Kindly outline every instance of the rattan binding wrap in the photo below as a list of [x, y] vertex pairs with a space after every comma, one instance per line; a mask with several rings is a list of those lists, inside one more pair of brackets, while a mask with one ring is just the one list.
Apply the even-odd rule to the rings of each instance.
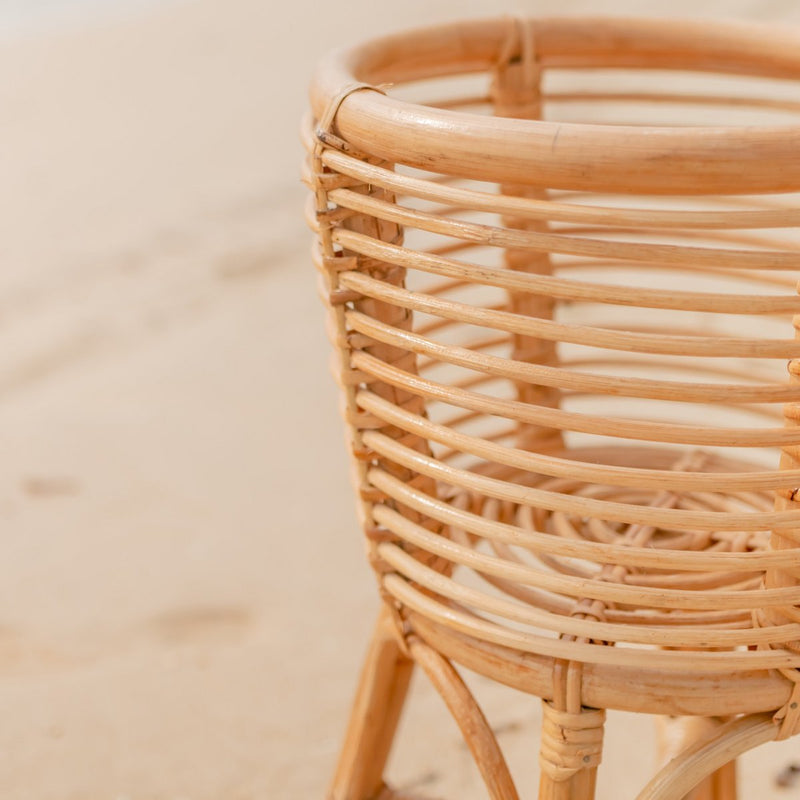
[[[312, 86], [312, 115], [304, 126], [315, 263], [320, 272], [354, 459], [355, 477], [371, 558], [406, 657], [408, 641], [548, 700], [548, 722], [592, 708], [709, 715], [768, 712], [778, 737], [797, 732], [795, 689], [800, 663], [800, 350], [793, 323], [800, 309], [795, 283], [800, 265], [800, 128], [796, 98], [688, 90], [683, 79], [642, 89], [582, 90], [579, 77], [594, 70], [686, 70], [775, 81], [800, 78], [800, 35], [740, 27], [622, 20], [499, 19], [400, 35], [335, 54], [322, 63]], [[484, 88], [416, 104], [393, 96], [425, 78], [484, 73]], [[608, 103], [665, 119], [658, 125], [549, 121], [550, 112], [570, 105], [591, 110]], [[770, 112], [770, 124], [697, 125], [687, 119], [695, 109]], [[594, 778], [574, 784], [579, 762], [542, 765], [553, 781], [573, 780], [573, 797], [590, 794]], [[580, 69], [566, 89], [548, 89], [550, 73]], [[594, 738], [585, 771], [594, 773], [602, 739]]]

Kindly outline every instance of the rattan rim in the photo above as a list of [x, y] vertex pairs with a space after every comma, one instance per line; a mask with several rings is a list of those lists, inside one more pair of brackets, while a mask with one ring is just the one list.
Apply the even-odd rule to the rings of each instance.
[[[355, 147], [398, 163], [479, 180], [504, 180], [561, 189], [666, 194], [781, 192], [800, 190], [800, 125], [692, 128], [561, 123], [492, 117], [407, 103], [374, 91], [354, 91], [341, 102], [335, 123], [342, 136]], [[533, 21], [538, 58], [543, 67], [622, 67], [694, 70], [778, 78], [800, 78], [800, 32], [739, 23], [709, 25], [701, 21], [548, 18]], [[385, 37], [354, 48], [336, 51], [319, 64], [311, 90], [312, 108], [318, 119], [342, 90], [359, 83], [399, 82], [445, 74], [460, 74], [490, 69], [498, 60], [515, 20], [501, 18], [471, 21]], [[666, 162], [672, 167], [653, 179], [652, 164]]]

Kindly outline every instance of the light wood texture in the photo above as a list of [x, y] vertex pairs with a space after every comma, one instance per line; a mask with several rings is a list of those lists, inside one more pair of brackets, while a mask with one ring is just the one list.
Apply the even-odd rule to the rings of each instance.
[[[393, 625], [453, 710], [493, 797], [512, 798], [513, 787], [488, 725], [452, 666], [458, 664], [544, 699], [541, 799], [586, 800], [594, 795], [602, 749], [602, 710], [617, 709], [680, 717], [767, 714], [772, 738], [794, 735], [800, 725], [796, 677], [800, 666], [800, 343], [795, 330], [800, 300], [794, 284], [800, 264], [800, 34], [741, 26], [634, 20], [502, 19], [462, 23], [390, 37], [329, 56], [315, 75], [303, 138], [309, 153], [303, 176], [314, 191], [305, 213], [317, 237], [312, 258], [321, 275], [369, 557]], [[666, 770], [645, 797], [736, 800], [735, 765], [718, 759], [767, 736], [762, 723], [725, 726], [707, 748], [693, 749], [696, 723], [687, 718], [676, 754], [698, 787]], [[724, 123], [724, 113], [780, 114], [776, 124]], [[704, 82], [704, 72], [745, 82], [734, 93]], [[666, 122], [634, 124], [612, 116], [630, 108]], [[358, 747], [347, 744], [344, 772], [357, 770]], [[603, 68], [602, 87], [591, 80]]]

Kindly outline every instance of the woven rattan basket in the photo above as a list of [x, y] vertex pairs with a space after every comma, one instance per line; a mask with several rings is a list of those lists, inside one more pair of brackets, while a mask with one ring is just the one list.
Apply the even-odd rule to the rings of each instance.
[[695, 797], [731, 800], [736, 792], [732, 759], [757, 744], [795, 734], [800, 726], [800, 426], [800, 348], [793, 323], [800, 306], [795, 284], [800, 268], [800, 34], [741, 26], [630, 20], [502, 19], [471, 22], [393, 36], [333, 55], [321, 63], [311, 89], [312, 114], [304, 127], [315, 263], [322, 278], [363, 526], [384, 604], [358, 693], [330, 800], [372, 800], [396, 796], [383, 782], [383, 772], [413, 663], [427, 673], [459, 723], [493, 800], [518, 798], [489, 724], [455, 669], [458, 664], [543, 699], [540, 798], [589, 798], [594, 792], [606, 708], [706, 720], [707, 735], [687, 745], [641, 792], [641, 799]]

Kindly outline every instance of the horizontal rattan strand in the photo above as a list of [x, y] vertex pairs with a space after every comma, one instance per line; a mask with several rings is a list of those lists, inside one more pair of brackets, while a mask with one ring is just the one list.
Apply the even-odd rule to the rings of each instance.
[[427, 567], [394, 544], [385, 543], [378, 546], [378, 555], [404, 577], [419, 586], [456, 603], [515, 622], [542, 628], [546, 630], [592, 640], [661, 646], [675, 646], [678, 641], [682, 647], [694, 647], [704, 649], [787, 643], [800, 638], [800, 625], [796, 623], [762, 628], [720, 629], [695, 627], [653, 626], [606, 623], [593, 618], [583, 619], [578, 617], [555, 614], [463, 585], [441, 573]]
[[[794, 441], [792, 430], [787, 428], [742, 429], [706, 427], [590, 415], [512, 400], [494, 398], [465, 390], [459, 390], [421, 378], [367, 356], [353, 354], [353, 365], [367, 375], [407, 389], [416, 395], [468, 409], [475, 414], [488, 414], [525, 423], [542, 425], [551, 429], [577, 432], [629, 440], [668, 444], [682, 444], [700, 447], [752, 447], [779, 446], [773, 437], [777, 432], [785, 445], [790, 438]], [[432, 439], [468, 452], [480, 444], [461, 437], [460, 432], [441, 430], [441, 427], [450, 428], [460, 421], [459, 417], [447, 421], [445, 426], [427, 428], [424, 434]], [[395, 424], [410, 426], [422, 431], [413, 417], [395, 416], [391, 406], [382, 406], [382, 410], [372, 412], [383, 419], [391, 417], [399, 421]], [[792, 476], [786, 478], [775, 475], [770, 481], [783, 488], [794, 488], [799, 482]], [[364, 408], [374, 408], [374, 401], [365, 398]], [[731, 476], [729, 485], [738, 479]]]
[[405, 207], [346, 189], [335, 189], [328, 194], [329, 199], [340, 207], [412, 228], [494, 247], [524, 249], [548, 253], [613, 258], [660, 264], [681, 264], [690, 262], [696, 265], [748, 269], [797, 270], [800, 263], [800, 253], [796, 251], [774, 250], [743, 250], [593, 239], [525, 230], [513, 229], [447, 218]]
[[688, 356], [791, 359], [800, 356], [800, 343], [795, 339], [751, 339], [720, 336], [686, 336], [658, 333], [647, 334], [553, 321], [510, 312], [487, 309], [403, 289], [358, 272], [342, 272], [339, 277], [341, 285], [364, 295], [401, 307], [469, 324], [546, 340], [630, 352]]
[[800, 113], [800, 101], [786, 98], [764, 97], [753, 95], [737, 95], [665, 92], [650, 93], [631, 91], [609, 92], [572, 91], [568, 92], [542, 92], [542, 101], [563, 103], [570, 102], [629, 102], [633, 103], [650, 102], [657, 104], [679, 104], [711, 106], [750, 107], [754, 109], [769, 109]]
[[[667, 610], [649, 610], [646, 614], [639, 609], [630, 610], [607, 607], [604, 612], [605, 621], [620, 624], [647, 625], [682, 628], [687, 627], [705, 627], [712, 626], [716, 629], [739, 629], [752, 627], [752, 613], [748, 611], [698, 611], [690, 612], [682, 611], [678, 613]], [[550, 611], [556, 614], [569, 616], [575, 609], [575, 600], [484, 574], [481, 578], [504, 594], [517, 599], [527, 605]]]
[[[684, 472], [669, 470], [612, 466], [564, 458], [532, 451], [487, 443], [481, 438], [457, 431], [401, 408], [366, 390], [357, 394], [357, 402], [361, 407], [392, 425], [445, 445], [455, 450], [537, 474], [611, 486], [678, 491], [732, 492], [737, 491], [762, 491], [800, 486], [800, 470], [767, 470], [755, 472]], [[441, 386], [443, 395], [447, 390], [457, 396], [479, 396], [466, 391], [460, 392], [417, 378], [409, 373], [402, 373], [410, 379], [403, 382], [391, 380], [400, 371], [388, 365], [385, 370], [372, 370], [373, 364], [384, 364], [368, 354], [358, 354], [355, 366], [384, 381], [413, 392], [416, 385]], [[533, 424], [542, 424], [543, 420], [533, 414], [529, 416], [520, 412], [534, 407], [520, 401], [486, 398], [486, 404], [475, 403], [475, 411], [501, 416], [507, 419]], [[595, 432], [610, 435], [607, 422]], [[517, 414], [499, 413], [512, 408]], [[547, 407], [538, 407], [545, 411], [558, 411]], [[422, 396], [431, 398], [433, 394], [426, 392]]]
[[[455, 409], [465, 409], [455, 415], [439, 418], [439, 425], [454, 429], [467, 420], [486, 417], [486, 413], [507, 420], [533, 424], [541, 424], [552, 430], [562, 430], [624, 440], [626, 444], [632, 441], [662, 444], [728, 448], [777, 446], [770, 431], [786, 432], [783, 447], [790, 441], [791, 431], [786, 428], [757, 428], [745, 429], [723, 428], [706, 428], [678, 424], [671, 420], [660, 421], [592, 415], [487, 395], [459, 389], [421, 378], [380, 361], [366, 361], [366, 357], [359, 354], [353, 356], [353, 362], [362, 365], [363, 369], [352, 370], [346, 377], [348, 385], [364, 385], [369, 387], [386, 377], [386, 382], [399, 387], [405, 386], [415, 395], [445, 404]], [[797, 482], [790, 477], [776, 477], [769, 481], [786, 488], [795, 488]], [[733, 430], [745, 430], [747, 435], [738, 440], [730, 435]], [[725, 486], [733, 485], [738, 478], [731, 476]], [[432, 438], [436, 438], [436, 433], [432, 430]], [[571, 398], [582, 396], [576, 393]]]
[[[685, 272], [691, 276], [700, 273], [714, 276], [729, 277], [755, 284], [795, 288], [796, 280], [789, 275], [767, 270], [726, 268], [694, 263], [690, 261], [679, 264], [662, 264], [647, 262], [633, 262], [624, 259], [581, 257], [567, 259], [561, 256], [557, 265], [558, 272], [562, 272], [574, 269], [599, 269], [632, 270], [638, 273], [645, 272], [666, 272], [672, 274], [678, 272]], [[486, 246], [479, 242], [452, 240], [449, 244], [428, 248], [421, 252], [432, 255], [446, 255], [458, 252], [462, 252]], [[319, 233], [319, 226], [315, 216], [313, 196], [306, 203], [306, 222], [312, 231]], [[334, 239], [343, 229], [339, 228], [333, 231]], [[314, 243], [312, 253], [317, 249], [319, 243]]]
[[678, 265], [637, 264], [633, 262], [606, 259], [596, 260], [576, 259], [559, 259], [557, 269], [559, 274], [577, 270], [589, 269], [602, 271], [611, 268], [617, 271], [627, 271], [636, 274], [659, 272], [675, 276], [679, 272], [691, 277], [702, 274], [714, 277], [732, 278], [761, 286], [780, 286], [794, 291], [797, 281], [790, 273], [749, 270], [739, 270], [696, 265], [689, 263]]
[[587, 598], [647, 609], [657, 608], [679, 610], [709, 610], [718, 611], [762, 609], [800, 604], [800, 586], [740, 591], [699, 591], [632, 586], [601, 580], [563, 576], [530, 566], [505, 560], [456, 543], [413, 522], [387, 506], [378, 504], [373, 507], [373, 520], [405, 541], [460, 566], [468, 567], [478, 573], [492, 575], [513, 582], [577, 599]]
[[363, 442], [381, 455], [404, 467], [459, 488], [477, 491], [489, 497], [552, 511], [557, 511], [629, 524], [652, 525], [666, 530], [757, 531], [781, 529], [788, 532], [800, 528], [800, 511], [748, 512], [735, 513], [686, 511], [681, 509], [658, 508], [600, 500], [572, 495], [567, 496], [530, 487], [521, 486], [490, 478], [440, 463], [434, 459], [406, 447], [376, 431], [364, 431]]
[[498, 194], [442, 185], [432, 181], [405, 175], [379, 166], [373, 165], [334, 150], [326, 149], [322, 155], [322, 161], [334, 171], [403, 195], [438, 202], [460, 205], [465, 208], [527, 219], [557, 222], [594, 223], [634, 228], [643, 225], [665, 228], [734, 229], [788, 228], [800, 225], [800, 208], [780, 208], [722, 211], [642, 209], [575, 204]]
[[[625, 565], [626, 575], [617, 582], [633, 585], [648, 585], [654, 587], [709, 590], [724, 587], [731, 590], [751, 591], [757, 589], [763, 577], [763, 571], [732, 571], [719, 564], [710, 572], [688, 571], [678, 566], [641, 570]], [[689, 625], [712, 625], [716, 628], [733, 627], [752, 627], [750, 612], [707, 611], [659, 613], [606, 606], [603, 616], [607, 621], [630, 622], [634, 624]], [[483, 538], [499, 558], [528, 564], [530, 556], [536, 558], [549, 570], [582, 578], [597, 578], [608, 557], [602, 557], [600, 564], [581, 558], [551, 555], [540, 548], [526, 547], [517, 536], [514, 545], [501, 541], [503, 537], [491, 535]], [[520, 599], [529, 604], [546, 608], [558, 614], [571, 614], [575, 608], [564, 598], [526, 586], [483, 575], [484, 579], [500, 588], [503, 593]], [[706, 545], [703, 537], [693, 533], [686, 533], [683, 538], [685, 546], [680, 538], [662, 542], [655, 546], [630, 548], [636, 550], [655, 550], [666, 554], [670, 563], [680, 562], [680, 553], [699, 553], [713, 556], [730, 550], [720, 546], [719, 534], [714, 534], [715, 541]], [[590, 519], [583, 530], [571, 526], [567, 533], [562, 526], [548, 525], [545, 533], [555, 539], [564, 538], [579, 541], [588, 541], [603, 546], [613, 546], [619, 542], [617, 538], [595, 541], [589, 530], [602, 522]], [[473, 536], [478, 535], [454, 524], [448, 530], [448, 536], [460, 544], [472, 548], [477, 546]], [[524, 513], [527, 507], [518, 507], [514, 519], [505, 521], [526, 531], [539, 531], [535, 521], [524, 522]], [[483, 502], [481, 510], [470, 509], [479, 519], [489, 517], [491, 521], [500, 521], [496, 515], [487, 511], [488, 505]], [[758, 552], [768, 552], [763, 541], [751, 547], [731, 551], [739, 553], [754, 549]], [[567, 516], [557, 512], [549, 516], [549, 523], [553, 523], [556, 516], [567, 522]], [[402, 492], [385, 491], [388, 497], [408, 496]], [[656, 582], [650, 583], [637, 580], [640, 576], [653, 578]], [[473, 494], [470, 501], [477, 504], [480, 499]]]
[[350, 328], [383, 343], [391, 344], [417, 354], [428, 356], [436, 360], [484, 373], [517, 381], [557, 388], [617, 396], [685, 402], [712, 403], [776, 402], [780, 395], [790, 402], [796, 400], [795, 387], [780, 384], [765, 386], [725, 384], [708, 384], [624, 377], [616, 377], [577, 372], [474, 352], [466, 348], [435, 342], [410, 332], [396, 328], [356, 311], [347, 311], [346, 318]]
[[[711, 591], [724, 588], [731, 590], [751, 591], [759, 588], [763, 576], [761, 572], [738, 573], [720, 570], [687, 574], [685, 570], [674, 570], [668, 571], [658, 570], [647, 573], [628, 573], [617, 581], [630, 586], [647, 586], [653, 588], [679, 589], [693, 591]], [[548, 568], [558, 573], [584, 578], [595, 577], [599, 565], [581, 564], [574, 559], [565, 559], [537, 552], [538, 559]], [[494, 540], [490, 542], [492, 549], [498, 557], [510, 562], [526, 563], [526, 560], [518, 550], [504, 543]], [[453, 539], [462, 544], [473, 546], [467, 534], [456, 528], [451, 534]], [[674, 552], [692, 552], [691, 544], [686, 548], [668, 546]], [[581, 536], [581, 532], [570, 525], [570, 533], [575, 536]], [[704, 551], [702, 541], [697, 544], [697, 551]], [[562, 536], [560, 531], [552, 530], [553, 535]], [[713, 546], [708, 548], [708, 552], [716, 552]], [[566, 515], [558, 515], [565, 519]], [[659, 548], [666, 550], [667, 546]]]
[[[744, 365], [739, 365], [735, 362], [725, 362], [715, 361], [712, 366], [707, 362], [700, 362], [694, 359], [682, 361], [678, 367], [679, 371], [704, 375], [711, 374], [722, 377], [756, 380], [763, 386], [767, 386], [777, 390], [781, 387], [788, 391], [786, 400], [778, 402], [793, 402], [800, 401], [800, 386], [789, 384], [779, 384], [771, 383], [775, 376], [774, 362], [763, 362], [759, 365], [748, 362]], [[561, 366], [577, 367], [590, 366], [594, 368], [603, 367], [616, 369], [635, 367], [643, 367], [652, 370], [654, 366], [651, 359], [625, 353], [621, 353], [615, 356], [609, 353], [607, 357], [581, 357], [563, 358], [558, 361]], [[798, 391], [798, 396], [790, 396], [793, 391]]]
[[[737, 194], [716, 194], [688, 195], [678, 198], [670, 198], [670, 202], [685, 200], [690, 200], [695, 203], [702, 203], [704, 207], [713, 208], [719, 206], [719, 210], [750, 209], [756, 208], [766, 210], [771, 209], [775, 210], [797, 208], [793, 195], [779, 194], [767, 194], [739, 193]], [[577, 198], [585, 198], [587, 193], [578, 191], [560, 190], [548, 194], [557, 197], [561, 201]], [[619, 200], [620, 194], [601, 188], [591, 193], [590, 197], [609, 200], [613, 198]], [[657, 192], [653, 193], [642, 191], [637, 196], [644, 201], [648, 200], [656, 200], [660, 203], [664, 203], [666, 198]], [[379, 163], [376, 159], [370, 163]]]
[[543, 637], [512, 630], [438, 602], [418, 591], [397, 575], [388, 574], [382, 580], [384, 588], [404, 606], [453, 630], [471, 635], [481, 640], [509, 647], [515, 650], [534, 653], [561, 659], [591, 663], [694, 672], [731, 672], [761, 669], [792, 669], [800, 667], [800, 655], [777, 649], [750, 651], [734, 651], [706, 652], [616, 647], [609, 647]]
[[[609, 68], [620, 67], [707, 72], [768, 78], [796, 78], [800, 70], [800, 60], [797, 55], [798, 37], [795, 31], [745, 22], [717, 22], [712, 27], [704, 20], [677, 20], [591, 16], [581, 18], [567, 17], [537, 17], [529, 21], [536, 41], [536, 59], [541, 68]], [[369, 73], [370, 79], [406, 82], [493, 69], [503, 57], [516, 21], [506, 16], [487, 19], [472, 19], [440, 26], [405, 31], [368, 42], [356, 49], [333, 53], [323, 65], [338, 67], [330, 77], [337, 78], [343, 69], [350, 67]]]
[[[714, 246], [703, 246], [707, 249], [715, 249], [717, 245], [744, 245], [738, 250], [754, 252], [774, 252], [777, 247], [783, 252], [794, 252], [800, 254], [800, 247], [794, 238], [787, 241], [778, 235], [771, 236], [759, 231], [725, 230], [714, 231], [691, 229], [673, 230], [666, 232], [652, 226], [643, 226], [632, 230], [625, 228], [614, 228], [593, 224], [562, 224], [550, 230], [558, 233], [572, 235], [600, 234], [604, 241], [616, 241], [611, 237], [620, 234], [624, 237], [634, 236], [636, 241], [644, 245], [650, 237], [658, 239], [668, 238], [671, 245], [680, 247], [691, 246], [689, 242], [705, 241], [709, 244], [713, 242]], [[789, 236], [794, 237], [795, 228], [784, 231]]]
[[635, 574], [626, 576], [624, 582], [629, 585], [638, 585], [654, 587], [674, 588], [679, 586], [690, 589], [709, 590], [725, 586], [729, 588], [744, 589], [755, 589], [762, 578], [761, 574], [747, 573], [744, 579], [737, 583], [732, 582], [732, 576], [726, 573], [706, 572], [690, 578], [681, 573], [663, 574], [659, 573], [646, 575]]
[[[356, 232], [340, 229], [334, 234], [334, 241], [350, 251], [385, 262], [426, 273], [455, 279], [454, 284], [478, 284], [561, 299], [589, 301], [615, 305], [732, 314], [776, 314], [800, 312], [800, 298], [796, 294], [764, 295], [689, 292], [671, 289], [653, 289], [595, 283], [495, 268], [466, 263], [390, 244]], [[426, 290], [428, 294], [438, 294], [442, 291]]]
[[[741, 388], [768, 389], [769, 399], [763, 397], [757, 402], [743, 402], [737, 399], [731, 400], [727, 397], [716, 401], [722, 405], [744, 408], [751, 412], [772, 419], [783, 418], [782, 409], [777, 403], [800, 402], [800, 385], [787, 383], [774, 383], [776, 362], [762, 361], [759, 365], [748, 361], [745, 366], [737, 366], [735, 362], [727, 362], [716, 360], [711, 364], [693, 360], [681, 360], [679, 365], [670, 366], [671, 372], [687, 373], [759, 381], [759, 384], [733, 385], [734, 390]], [[616, 372], [634, 367], [652, 371], [657, 368], [650, 359], [619, 351], [615, 354], [608, 353], [602, 358], [597, 356], [564, 358], [558, 360], [559, 368], [583, 367], [612, 369]], [[501, 335], [463, 342], [461, 346], [468, 347], [470, 351], [477, 352], [499, 347], [507, 348], [509, 341], [508, 336]], [[462, 388], [468, 388], [493, 381], [502, 381], [504, 378], [488, 375], [476, 375], [453, 381], [447, 385]], [[448, 320], [419, 326], [413, 333], [425, 337], [430, 330], [445, 330], [458, 324]], [[372, 337], [352, 332], [348, 341], [351, 349], [360, 350], [370, 346], [373, 342]], [[438, 364], [438, 359], [421, 356], [417, 358], [417, 370], [422, 373]], [[589, 395], [594, 392], [571, 389], [571, 396]], [[634, 393], [629, 396], [642, 396]], [[739, 396], [733, 391], [734, 398]]]
[[496, 541], [542, 553], [591, 561], [598, 564], [620, 564], [628, 567], [685, 570], [749, 571], [779, 568], [789, 571], [800, 568], [800, 548], [777, 551], [760, 551], [740, 553], [691, 551], [671, 551], [667, 549], [633, 548], [624, 545], [608, 544], [582, 539], [568, 539], [489, 519], [419, 492], [380, 469], [374, 468], [368, 473], [371, 484], [404, 505], [442, 523], [453, 526], [490, 541]]
[[[767, 110], [779, 112], [800, 113], [800, 101], [783, 98], [747, 95], [737, 96], [721, 94], [677, 93], [658, 92], [650, 93], [631, 91], [605, 92], [592, 91], [541, 91], [541, 104], [600, 103], [606, 102], [615, 104], [636, 105], [644, 103], [651, 103], [656, 107], [665, 105], [706, 106], [715, 106], [749, 110]], [[485, 93], [430, 100], [425, 100], [420, 104], [438, 109], [487, 108], [492, 104], [492, 98]]]

